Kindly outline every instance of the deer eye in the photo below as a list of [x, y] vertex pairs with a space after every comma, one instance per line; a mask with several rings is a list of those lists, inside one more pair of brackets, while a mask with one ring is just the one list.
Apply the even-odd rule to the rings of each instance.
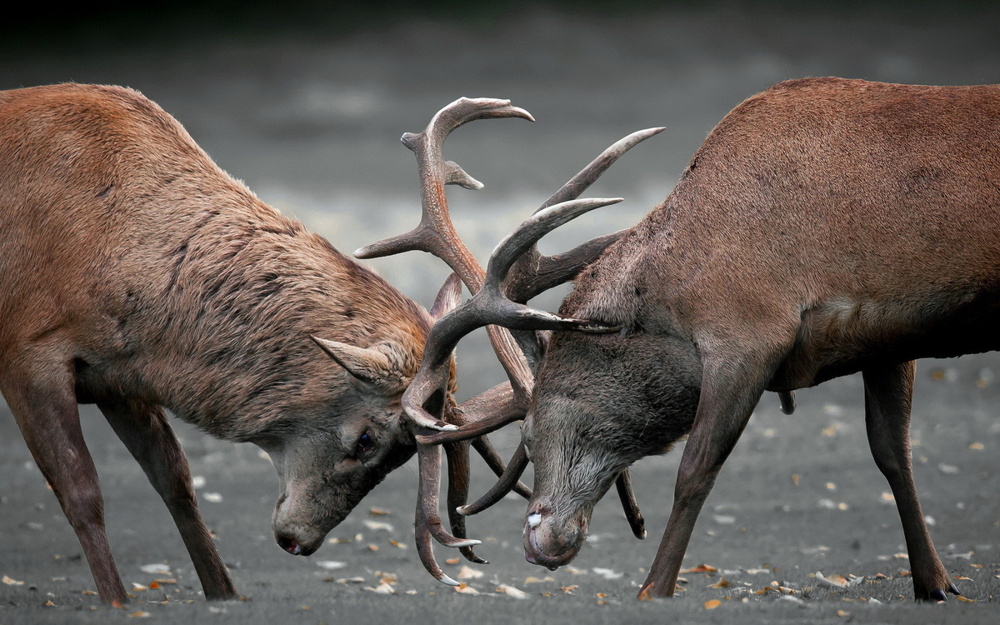
[[356, 445], [356, 457], [359, 459], [363, 459], [367, 454], [373, 450], [375, 446], [375, 442], [370, 430], [366, 430], [359, 438]]

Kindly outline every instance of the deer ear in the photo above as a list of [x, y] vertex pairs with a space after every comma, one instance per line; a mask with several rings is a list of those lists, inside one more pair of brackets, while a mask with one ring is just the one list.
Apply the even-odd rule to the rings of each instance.
[[329, 340], [313, 336], [312, 340], [328, 355], [356, 379], [386, 392], [398, 392], [405, 389], [405, 374], [399, 362], [394, 360], [387, 352], [376, 348], [363, 348], [336, 341]]
[[451, 273], [440, 289], [437, 295], [430, 311], [430, 315], [435, 321], [439, 319], [461, 304], [462, 298], [462, 281], [456, 273]]

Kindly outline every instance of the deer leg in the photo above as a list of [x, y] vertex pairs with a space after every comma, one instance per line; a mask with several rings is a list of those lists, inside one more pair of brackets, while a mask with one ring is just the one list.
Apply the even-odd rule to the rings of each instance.
[[671, 514], [649, 573], [638, 595], [639, 600], [648, 600], [655, 596], [672, 596], [681, 564], [698, 516], [722, 466], [742, 432], [763, 392], [765, 381], [754, 374], [745, 373], [753, 370], [749, 363], [742, 376], [735, 372], [741, 368], [730, 361], [725, 368], [711, 365], [706, 361], [697, 413], [679, 465]]
[[54, 379], [37, 378], [4, 386], [3, 393], [35, 461], [57, 498], [65, 515], [76, 534], [89, 563], [101, 602], [119, 607], [129, 601], [107, 539], [105, 526], [103, 501], [96, 469], [82, 434], [72, 377], [67, 370]]
[[863, 371], [865, 395], [866, 423], [869, 444], [876, 463], [891, 487], [902, 523], [911, 569], [916, 600], [945, 601], [947, 592], [960, 594], [951, 581], [933, 546], [921, 509], [913, 479], [909, 435], [909, 427], [915, 362], [909, 362]]
[[178, 529], [192, 560], [207, 599], [214, 600], [236, 599], [238, 595], [227, 569], [199, 512], [187, 459], [162, 409], [157, 406], [135, 401], [116, 403], [100, 403], [99, 407], [116, 433], [138, 462], [167, 507]]

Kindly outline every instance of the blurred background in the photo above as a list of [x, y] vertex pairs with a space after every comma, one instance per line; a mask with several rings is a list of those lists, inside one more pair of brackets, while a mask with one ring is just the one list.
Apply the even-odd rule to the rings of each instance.
[[[444, 152], [486, 186], [476, 193], [453, 187], [449, 196], [455, 223], [483, 262], [497, 241], [606, 146], [636, 129], [663, 125], [668, 130], [629, 152], [586, 196], [625, 197], [625, 203], [589, 214], [542, 241], [546, 253], [568, 248], [579, 240], [632, 225], [667, 195], [694, 151], [720, 118], [743, 99], [787, 78], [829, 75], [904, 83], [967, 84], [1000, 82], [1000, 4], [994, 0], [696, 1], [381, 1], [334, 3], [315, 1], [158, 0], [143, 2], [87, 2], [70, 6], [26, 5], [0, 22], [0, 89], [68, 81], [116, 84], [137, 88], [181, 121], [195, 139], [221, 166], [281, 212], [298, 217], [344, 252], [413, 227], [420, 216], [414, 156], [397, 141], [403, 132], [421, 130], [438, 109], [460, 96], [505, 97], [534, 114], [535, 123], [514, 119], [480, 121], [455, 131]], [[793, 446], [822, 440], [831, 422], [857, 438], [849, 457], [866, 458], [859, 379], [847, 378], [799, 394], [801, 410], [791, 421], [777, 415], [777, 399], [767, 396], [760, 409], [763, 426], [751, 427], [719, 483], [769, 462], [772, 454], [813, 453]], [[978, 441], [996, 459], [995, 354], [930, 365], [920, 370], [926, 408], [917, 414], [916, 434], [945, 430], [958, 450]], [[256, 570], [303, 565], [274, 548], [268, 530], [274, 474], [253, 448], [218, 443], [178, 424], [196, 472], [247, 487], [253, 508], [243, 519], [228, 519], [205, 503], [217, 530], [239, 522], [251, 525], [229, 533], [229, 547], [248, 535], [261, 555], [244, 555], [244, 578]], [[0, 507], [4, 528], [56, 527], [66, 550], [80, 549], [32, 466], [10, 417], [0, 414], [0, 466], [9, 477]], [[413, 254], [366, 262], [426, 307], [448, 272], [436, 258]], [[100, 418], [84, 412], [107, 492], [144, 479]], [[649, 542], [657, 540], [670, 499], [677, 453], [650, 461], [639, 472], [640, 503], [655, 497]], [[459, 348], [461, 395], [470, 395], [502, 379], [480, 331]], [[415, 476], [409, 464], [371, 496], [396, 510], [400, 541], [409, 542], [407, 518]], [[132, 523], [154, 515], [147, 486], [134, 487], [147, 498], [126, 521], [110, 518], [112, 535], [131, 535], [140, 548], [132, 564], [150, 556]], [[983, 460], [974, 480], [989, 506], [980, 526], [996, 540], [996, 488], [985, 481], [997, 468]], [[510, 506], [501, 540], [521, 571], [519, 526], [523, 505]], [[878, 493], [885, 487], [869, 458], [851, 480]], [[28, 565], [31, 555], [11, 543], [0, 557]], [[555, 310], [565, 289], [537, 299], [539, 306]], [[504, 454], [511, 452], [518, 433], [510, 431], [497, 439]], [[946, 406], [974, 414], [953, 428]], [[645, 545], [632, 564], [648, 565], [654, 545]], [[899, 542], [898, 520], [890, 512], [884, 524]], [[842, 456], [823, 461], [839, 470], [853, 462]], [[177, 542], [163, 548], [185, 567]], [[346, 522], [345, 534], [360, 526], [361, 511]], [[773, 427], [792, 437], [775, 448]], [[609, 529], [629, 541], [622, 521]], [[716, 501], [743, 493], [735, 484]], [[794, 469], [777, 462], [771, 472], [791, 473]], [[930, 466], [954, 461], [930, 455]], [[727, 548], [740, 549], [739, 540], [727, 539]]]

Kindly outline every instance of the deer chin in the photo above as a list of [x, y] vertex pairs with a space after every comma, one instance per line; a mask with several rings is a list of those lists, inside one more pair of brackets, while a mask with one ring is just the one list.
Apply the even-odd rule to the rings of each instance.
[[537, 510], [537, 506], [533, 506], [527, 518], [524, 530], [523, 539], [526, 561], [554, 570], [571, 562], [575, 558], [586, 539], [589, 515], [582, 512], [561, 521], [554, 515]]

